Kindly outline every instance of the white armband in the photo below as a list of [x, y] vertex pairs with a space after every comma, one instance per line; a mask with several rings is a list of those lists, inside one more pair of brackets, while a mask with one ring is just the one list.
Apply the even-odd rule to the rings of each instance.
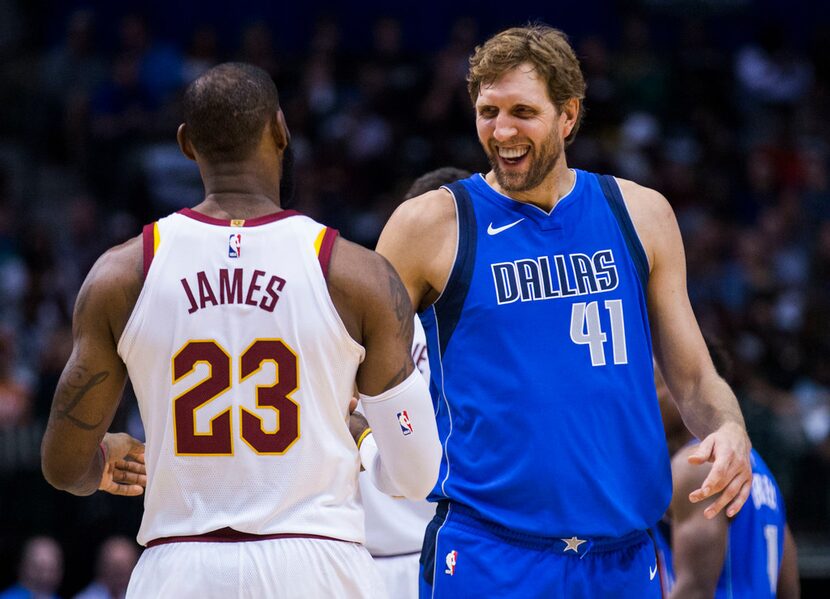
[[384, 493], [414, 499], [421, 499], [427, 496], [434, 486], [437, 479], [440, 463], [441, 449], [431, 400], [426, 383], [416, 368], [409, 377], [397, 386], [373, 397], [360, 394], [364, 414], [372, 430], [360, 445], [361, 461], [373, 484]]

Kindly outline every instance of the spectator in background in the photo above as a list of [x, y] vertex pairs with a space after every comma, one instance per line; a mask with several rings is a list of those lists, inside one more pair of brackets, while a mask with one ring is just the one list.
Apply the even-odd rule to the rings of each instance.
[[107, 72], [105, 61], [95, 48], [95, 15], [90, 9], [78, 9], [69, 17], [64, 41], [45, 56], [40, 67], [40, 76], [46, 113], [43, 125], [50, 152], [58, 151], [59, 157], [64, 157], [81, 168], [85, 167], [88, 137], [85, 130], [88, 116], [90, 94], [104, 82]]
[[15, 368], [15, 335], [13, 330], [0, 327], [0, 430], [17, 427], [28, 424], [32, 410], [30, 389], [18, 377]]
[[0, 599], [58, 599], [57, 591], [63, 578], [63, 552], [59, 544], [53, 538], [46, 536], [38, 536], [28, 539], [23, 548], [21, 560], [18, 572], [18, 580], [16, 584], [0, 593]]
[[131, 540], [122, 536], [114, 536], [105, 540], [99, 548], [96, 564], [96, 570], [95, 579], [73, 599], [124, 599], [131, 574], [138, 559], [139, 553], [138, 546]]
[[198, 77], [219, 62], [219, 51], [216, 27], [206, 23], [197, 26], [191, 35], [183, 61], [183, 80], [188, 83]]

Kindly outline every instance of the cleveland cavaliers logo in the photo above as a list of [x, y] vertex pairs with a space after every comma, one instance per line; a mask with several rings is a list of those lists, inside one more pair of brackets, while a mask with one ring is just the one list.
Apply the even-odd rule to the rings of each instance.
[[238, 234], [231, 234], [229, 238], [228, 255], [231, 258], [239, 258], [241, 254], [241, 234], [237, 233]]

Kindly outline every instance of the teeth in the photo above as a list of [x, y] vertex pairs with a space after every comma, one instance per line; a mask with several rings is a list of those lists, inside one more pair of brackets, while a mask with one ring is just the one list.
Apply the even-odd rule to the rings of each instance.
[[521, 157], [525, 155], [529, 150], [529, 146], [522, 146], [518, 147], [510, 147], [512, 148], [499, 147], [498, 150], [499, 156], [506, 159], [516, 159]]

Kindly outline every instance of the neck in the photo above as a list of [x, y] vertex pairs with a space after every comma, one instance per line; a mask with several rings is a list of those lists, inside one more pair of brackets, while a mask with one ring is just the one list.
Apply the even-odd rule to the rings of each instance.
[[272, 170], [259, 169], [254, 166], [236, 165], [231, 164], [210, 168], [201, 168], [206, 193], [205, 200], [193, 209], [208, 215], [222, 219], [248, 219], [266, 215], [280, 211], [279, 173]]
[[496, 191], [517, 201], [534, 205], [547, 212], [551, 211], [562, 198], [570, 192], [574, 185], [575, 175], [568, 167], [563, 154], [542, 182], [532, 189], [520, 191], [509, 191], [504, 189], [499, 185], [494, 171], [487, 172], [485, 179]]

